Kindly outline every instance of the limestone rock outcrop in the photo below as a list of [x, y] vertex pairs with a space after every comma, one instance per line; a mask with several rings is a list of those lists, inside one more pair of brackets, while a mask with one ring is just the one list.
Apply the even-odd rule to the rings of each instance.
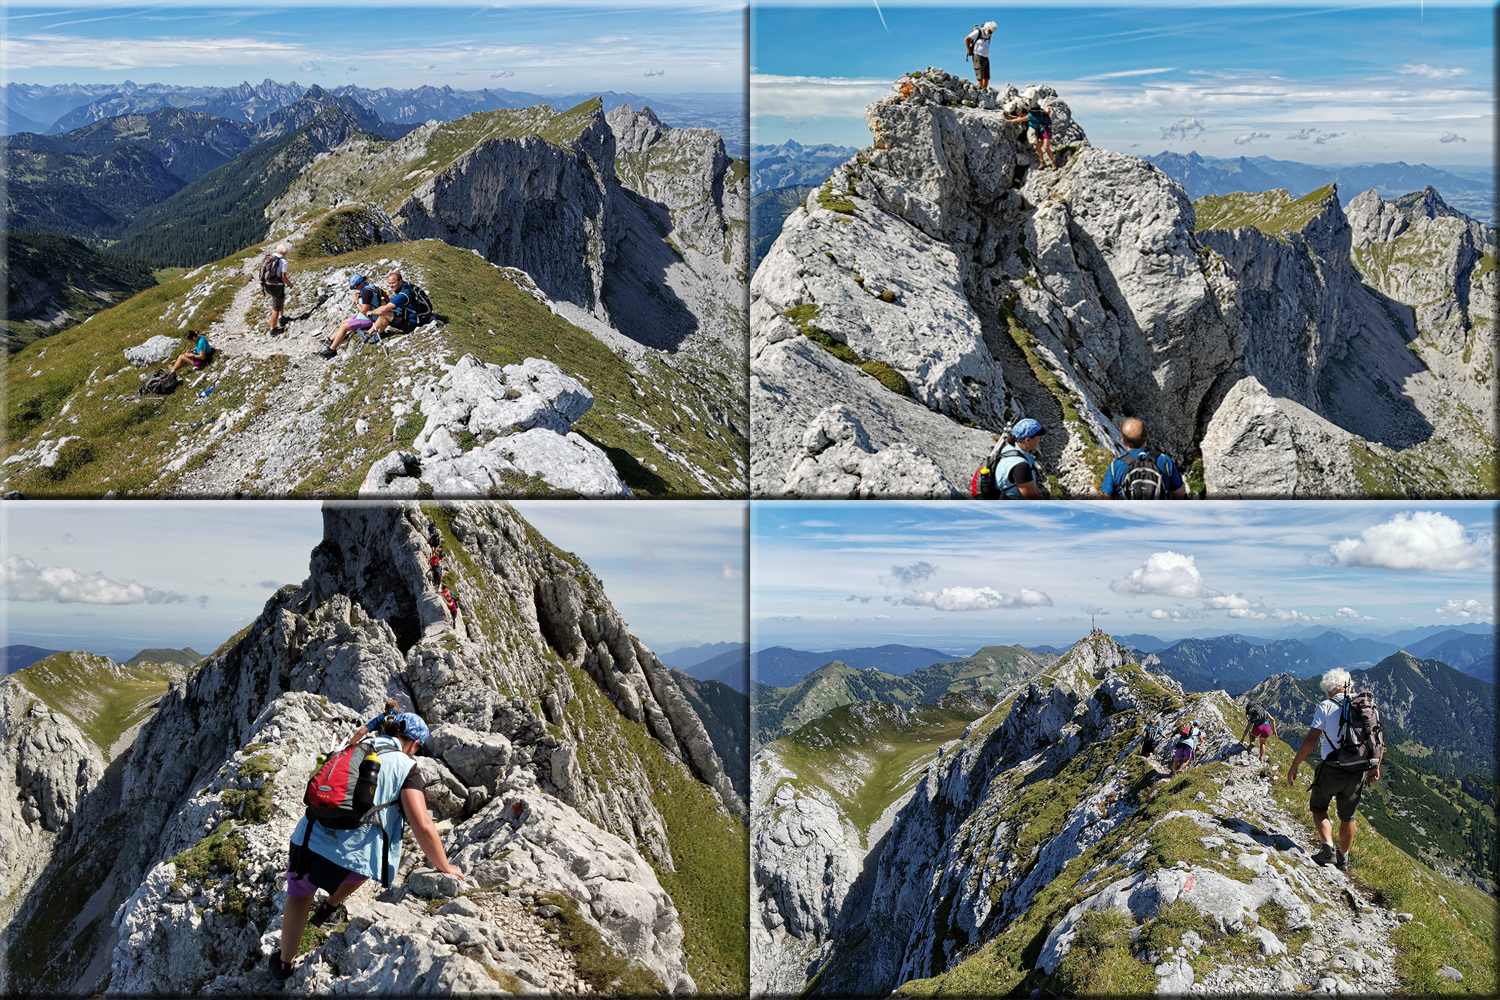
[[123, 353], [127, 361], [135, 367], [144, 368], [169, 359], [178, 351], [179, 341], [163, 335], [156, 335], [137, 346], [125, 349]]

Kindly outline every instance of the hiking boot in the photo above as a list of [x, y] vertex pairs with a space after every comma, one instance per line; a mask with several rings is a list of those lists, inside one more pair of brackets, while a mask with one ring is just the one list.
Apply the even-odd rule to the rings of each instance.
[[310, 917], [310, 923], [314, 926], [321, 927], [331, 921], [340, 922], [334, 918], [342, 913], [343, 906], [331, 906], [325, 898]]
[[1315, 864], [1322, 866], [1327, 866], [1333, 863], [1336, 856], [1337, 850], [1333, 844], [1329, 843], [1324, 843], [1318, 852], [1313, 855], [1311, 859]]
[[1335, 856], [1334, 863], [1335, 867], [1341, 871], [1347, 871], [1349, 863], [1348, 855], [1341, 849], [1335, 848]]
[[278, 989], [283, 987], [284, 982], [294, 974], [295, 967], [292, 963], [288, 963], [281, 960], [279, 951], [274, 951], [268, 959], [268, 967], [273, 983]]
[[337, 352], [330, 348], [326, 348], [318, 353], [318, 356], [325, 359], [331, 359], [337, 356]]

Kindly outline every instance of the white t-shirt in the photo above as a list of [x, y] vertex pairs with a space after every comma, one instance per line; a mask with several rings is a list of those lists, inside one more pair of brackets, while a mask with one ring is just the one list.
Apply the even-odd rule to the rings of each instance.
[[273, 273], [281, 279], [284, 284], [288, 267], [288, 260], [283, 256], [277, 254], [277, 258], [273, 264]]
[[967, 38], [973, 40], [973, 55], [988, 58], [992, 37], [992, 35], [986, 35], [978, 29], [969, 34]]
[[1337, 749], [1342, 701], [1336, 701], [1330, 698], [1320, 702], [1310, 728], [1321, 730], [1323, 735], [1319, 743], [1321, 754], [1320, 759], [1324, 759]]

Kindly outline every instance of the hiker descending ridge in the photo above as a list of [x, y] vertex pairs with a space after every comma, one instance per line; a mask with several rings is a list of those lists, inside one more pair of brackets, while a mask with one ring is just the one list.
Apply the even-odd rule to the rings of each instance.
[[1268, 739], [1279, 736], [1276, 721], [1259, 701], [1252, 701], [1246, 707], [1247, 724], [1239, 741], [1252, 749], [1257, 738], [1260, 742], [1260, 757], [1263, 764], [1266, 759]]
[[263, 259], [259, 275], [261, 288], [271, 299], [271, 324], [268, 334], [275, 338], [283, 329], [283, 316], [288, 279], [287, 244], [281, 242]]
[[[308, 920], [320, 927], [334, 917], [341, 903], [368, 878], [377, 878], [389, 889], [400, 863], [404, 819], [411, 823], [417, 843], [435, 870], [463, 878], [462, 872], [449, 861], [427, 805], [421, 769], [413, 766], [418, 747], [430, 734], [425, 722], [413, 713], [382, 717], [381, 733], [320, 762], [319, 771], [309, 780], [306, 795], [307, 811], [291, 835], [287, 872], [287, 896], [283, 916], [280, 950], [267, 957], [272, 979], [279, 985], [290, 979]], [[312, 913], [313, 898], [320, 887], [329, 895]]]
[[185, 341], [194, 343], [194, 347], [182, 353], [170, 368], [170, 372], [174, 375], [183, 365], [190, 365], [195, 368], [203, 368], [208, 364], [212, 356], [214, 349], [209, 343], [206, 337], [199, 334], [194, 330], [189, 330], [182, 336]]
[[1193, 719], [1189, 725], [1185, 725], [1180, 728], [1174, 750], [1172, 769], [1171, 773], [1175, 775], [1188, 766], [1192, 759], [1197, 748], [1202, 735], [1201, 722], [1197, 719]]
[[1026, 123], [1026, 133], [1029, 141], [1034, 144], [1039, 167], [1044, 164], [1049, 164], [1055, 170], [1059, 168], [1051, 151], [1052, 130], [1052, 118], [1049, 110], [1044, 107], [1033, 97], [1022, 113], [1014, 117], [1006, 115], [1003, 120], [1012, 123]]
[[1036, 419], [1028, 417], [1018, 421], [1002, 439], [974, 475], [971, 484], [971, 496], [982, 499], [1038, 499], [1042, 498], [1036, 466], [1045, 428]]
[[977, 82], [981, 89], [987, 90], [991, 73], [989, 55], [993, 35], [997, 28], [996, 22], [990, 21], [982, 25], [976, 25], [974, 29], [965, 39], [967, 58], [972, 59]]
[[[1331, 864], [1346, 870], [1356, 828], [1355, 813], [1368, 782], [1379, 781], [1384, 749], [1382, 725], [1370, 693], [1352, 694], [1352, 676], [1342, 668], [1331, 669], [1323, 676], [1319, 685], [1327, 696], [1318, 706], [1309, 730], [1293, 760], [1286, 779], [1290, 787], [1294, 783], [1301, 763], [1317, 748], [1321, 753], [1310, 792], [1309, 805], [1322, 846], [1312, 859], [1321, 866]], [[1326, 809], [1336, 797], [1340, 822], [1337, 847], [1333, 842], [1332, 826]]]
[[376, 322], [372, 315], [374, 311], [389, 301], [389, 296], [377, 285], [362, 274], [353, 274], [349, 280], [355, 312], [343, 321], [320, 355], [325, 359], [333, 359], [341, 345], [351, 332], [357, 332], [375, 342], [379, 340], [379, 335], [372, 332]]
[[1099, 487], [1099, 495], [1109, 499], [1184, 499], [1186, 495], [1185, 484], [1173, 460], [1164, 453], [1154, 453], [1146, 448], [1147, 433], [1143, 423], [1138, 418], [1128, 418], [1121, 425], [1121, 439], [1128, 451], [1111, 462]]

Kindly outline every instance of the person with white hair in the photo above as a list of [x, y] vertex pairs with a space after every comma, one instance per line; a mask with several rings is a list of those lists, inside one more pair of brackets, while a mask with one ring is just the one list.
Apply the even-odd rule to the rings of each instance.
[[[1320, 865], [1332, 864], [1345, 871], [1356, 828], [1355, 813], [1368, 782], [1379, 780], [1384, 747], [1379, 718], [1369, 693], [1353, 694], [1350, 672], [1336, 667], [1325, 673], [1319, 684], [1327, 697], [1319, 704], [1307, 734], [1293, 759], [1287, 777], [1289, 787], [1294, 784], [1301, 763], [1316, 749], [1321, 751], [1310, 794], [1309, 806], [1322, 847], [1311, 859]], [[1338, 804], [1339, 836], [1335, 846], [1327, 806], [1336, 798]]]
[[972, 59], [978, 86], [982, 89], [988, 90], [990, 77], [990, 67], [989, 54], [992, 37], [997, 28], [996, 22], [990, 21], [978, 26], [965, 38], [967, 57]]
[[271, 324], [268, 334], [273, 337], [282, 331], [286, 289], [288, 281], [288, 263], [286, 258], [289, 248], [286, 243], [280, 243], [264, 259], [261, 267], [260, 278], [261, 288], [271, 299]]

